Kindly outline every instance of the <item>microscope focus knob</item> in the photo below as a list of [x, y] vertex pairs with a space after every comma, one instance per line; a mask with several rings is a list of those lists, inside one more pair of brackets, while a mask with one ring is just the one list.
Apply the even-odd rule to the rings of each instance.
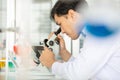
[[54, 42], [53, 41], [49, 41], [49, 45], [52, 46], [54, 45]]

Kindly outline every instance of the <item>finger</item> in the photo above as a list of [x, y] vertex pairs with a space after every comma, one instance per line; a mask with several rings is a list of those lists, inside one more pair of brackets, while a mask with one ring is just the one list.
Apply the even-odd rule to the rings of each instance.
[[58, 35], [58, 38], [63, 41], [64, 40], [62, 36], [60, 35]]
[[49, 48], [48, 47], [44, 47], [44, 51], [49, 51]]
[[41, 62], [41, 66], [44, 67], [44, 66]]
[[42, 52], [43, 55], [44, 51], [44, 49]]
[[40, 60], [41, 66], [45, 66], [43, 64], [43, 62], [44, 61]]
[[43, 57], [41, 55], [39, 59], [41, 64], [43, 65], [44, 61]]
[[48, 47], [44, 46], [45, 51]]
[[58, 33], [58, 38], [62, 38], [63, 37], [59, 34]]
[[60, 45], [64, 44], [64, 40], [59, 34], [58, 38], [59, 38]]

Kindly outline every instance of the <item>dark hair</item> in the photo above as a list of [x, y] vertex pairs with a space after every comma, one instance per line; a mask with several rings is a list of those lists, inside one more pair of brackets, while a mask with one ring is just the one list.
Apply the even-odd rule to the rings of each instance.
[[66, 15], [70, 9], [73, 9], [74, 11], [78, 11], [76, 10], [78, 6], [81, 7], [83, 5], [87, 5], [87, 2], [84, 0], [58, 0], [52, 9], [50, 14], [50, 18], [54, 20], [54, 16], [56, 13], [58, 17], [59, 16]]

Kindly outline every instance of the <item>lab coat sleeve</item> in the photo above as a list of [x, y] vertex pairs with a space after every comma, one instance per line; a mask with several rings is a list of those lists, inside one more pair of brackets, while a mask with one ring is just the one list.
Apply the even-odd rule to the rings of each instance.
[[[67, 73], [68, 74], [64, 68], [66, 68], [64, 66], [65, 64], [58, 62], [54, 62], [52, 66], [52, 73], [61, 77], [65, 79], [68, 79]], [[60, 66], [62, 67], [57, 67]], [[61, 70], [62, 70], [62, 71], [61, 72]]]
[[78, 58], [73, 60], [73, 61], [66, 62], [62, 63], [58, 62], [53, 63], [52, 68], [52, 73], [56, 75], [58, 75], [68, 80], [87, 80], [89, 76], [86, 76], [86, 71], [88, 74], [87, 70], [88, 71], [85, 67], [86, 66], [87, 67], [86, 63], [85, 65], [84, 63], [85, 61], [86, 60], [81, 57], [81, 58], [79, 61]]
[[[104, 65], [107, 61], [111, 55], [111, 52], [113, 52], [111, 46], [113, 46], [113, 44], [112, 43], [104, 42], [108, 44], [103, 45], [99, 42], [90, 42], [85, 46], [83, 47], [85, 47], [81, 52], [75, 59], [71, 61], [65, 62], [62, 63], [58, 62], [53, 63], [52, 68], [52, 73], [56, 75], [58, 75], [65, 78], [65, 79], [72, 80], [87, 80], [91, 78], [96, 72], [100, 70], [103, 65], [104, 67]], [[114, 48], [113, 49], [114, 51]]]
[[[55, 64], [54, 62], [52, 68], [53, 74], [59, 73], [58, 74], [58, 75], [62, 75], [63, 78], [67, 79], [67, 75], [63, 75], [68, 73], [65, 72], [67, 71], [63, 71], [63, 73], [61, 73], [61, 69], [63, 69], [59, 67], [60, 68], [59, 70], [58, 67], [59, 65], [63, 65], [63, 66], [60, 66], [64, 68], [64, 66], [64, 64], [59, 62], [55, 62]], [[71, 56], [69, 60], [67, 61], [69, 62], [75, 60], [75, 57]], [[56, 72], [56, 70], [57, 70], [57, 71]]]

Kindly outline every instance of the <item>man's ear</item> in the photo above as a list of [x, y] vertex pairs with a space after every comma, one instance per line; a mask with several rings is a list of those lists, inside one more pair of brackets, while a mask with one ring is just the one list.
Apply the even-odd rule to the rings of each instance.
[[76, 12], [74, 10], [70, 9], [68, 12], [68, 17], [71, 17], [73, 20], [76, 16], [75, 15]]

